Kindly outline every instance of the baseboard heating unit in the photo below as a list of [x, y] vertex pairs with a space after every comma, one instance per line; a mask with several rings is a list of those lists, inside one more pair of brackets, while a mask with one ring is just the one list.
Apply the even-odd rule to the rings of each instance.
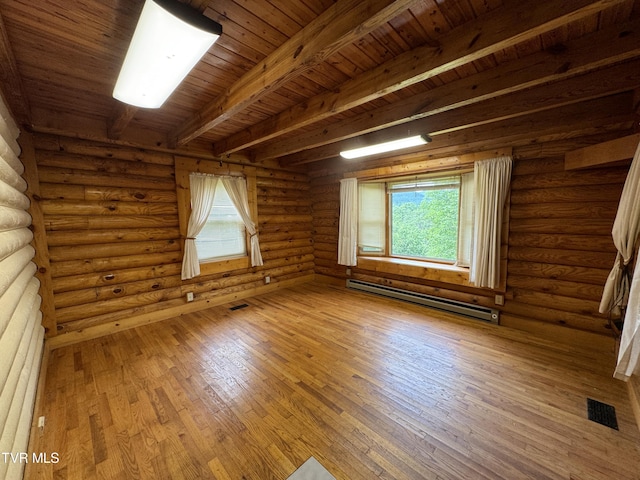
[[368, 292], [425, 306], [439, 310], [449, 312], [495, 324], [499, 324], [499, 312], [498, 310], [457, 301], [405, 290], [357, 280], [347, 279], [346, 286], [352, 289]]

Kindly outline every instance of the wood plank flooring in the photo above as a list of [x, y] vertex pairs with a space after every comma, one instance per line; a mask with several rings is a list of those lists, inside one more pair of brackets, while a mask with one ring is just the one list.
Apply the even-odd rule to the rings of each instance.
[[[28, 465], [28, 479], [207, 479], [284, 480], [312, 454], [339, 480], [404, 479], [532, 479], [611, 480], [640, 479], [640, 436], [631, 411], [625, 384], [612, 378], [613, 356], [533, 338], [522, 332], [466, 320], [421, 307], [327, 285], [307, 284], [243, 301], [249, 306], [233, 311], [226, 305], [52, 351], [48, 366], [44, 407], [47, 425], [35, 441], [34, 452], [58, 453], [59, 463]], [[587, 397], [615, 406], [620, 431], [587, 420]]]

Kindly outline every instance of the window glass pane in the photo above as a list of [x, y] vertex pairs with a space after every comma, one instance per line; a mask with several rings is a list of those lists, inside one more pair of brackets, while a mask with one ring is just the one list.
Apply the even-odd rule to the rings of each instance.
[[459, 202], [459, 176], [442, 179], [424, 179], [420, 181], [390, 185], [391, 235], [391, 255], [449, 261], [456, 262], [457, 252]]
[[203, 262], [226, 257], [246, 256], [245, 228], [241, 218], [221, 182], [217, 187], [212, 210], [206, 224], [195, 241], [199, 259]]

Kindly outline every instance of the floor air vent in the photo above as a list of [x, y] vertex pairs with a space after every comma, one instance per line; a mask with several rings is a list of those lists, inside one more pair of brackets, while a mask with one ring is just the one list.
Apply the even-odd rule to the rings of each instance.
[[596, 422], [613, 429], [618, 430], [618, 426], [615, 407], [590, 398], [587, 398], [587, 404], [588, 416], [589, 420]]
[[438, 297], [375, 284], [357, 280], [347, 279], [347, 287], [388, 297], [426, 306], [432, 308], [453, 313], [480, 320], [496, 324], [499, 324], [499, 312], [498, 310], [457, 301], [445, 299]]

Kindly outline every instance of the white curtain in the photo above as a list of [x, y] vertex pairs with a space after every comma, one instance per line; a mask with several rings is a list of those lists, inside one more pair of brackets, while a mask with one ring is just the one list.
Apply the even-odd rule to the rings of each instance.
[[358, 182], [356, 178], [349, 178], [340, 180], [340, 211], [339, 230], [338, 253], [338, 265], [355, 266], [357, 263], [357, 242], [358, 220]]
[[215, 193], [218, 181], [218, 177], [193, 173], [189, 177], [190, 182], [191, 202], [191, 214], [188, 222], [187, 235], [185, 242], [181, 279], [185, 280], [200, 275], [200, 266], [196, 247], [195, 243], [195, 239], [205, 225], [211, 210], [214, 201]]
[[618, 315], [626, 305], [626, 311], [617, 365], [614, 376], [620, 379], [627, 380], [633, 374], [640, 374], [640, 263], [636, 263], [633, 279], [629, 282], [628, 270], [640, 232], [640, 146], [638, 144], [622, 193], [612, 232], [613, 241], [618, 251], [615, 263], [607, 279], [599, 309], [601, 313], [611, 312]]
[[510, 155], [476, 162], [474, 166], [475, 200], [473, 249], [470, 268], [470, 281], [472, 285], [480, 287], [495, 288], [499, 285], [500, 271], [500, 253], [503, 210], [508, 193], [511, 175], [512, 161]]
[[242, 219], [246, 229], [250, 235], [251, 261], [251, 266], [259, 266], [263, 265], [263, 260], [261, 255], [258, 236], [255, 224], [252, 220], [249, 207], [247, 187], [245, 178], [239, 177], [222, 177], [223, 184], [229, 196]]

